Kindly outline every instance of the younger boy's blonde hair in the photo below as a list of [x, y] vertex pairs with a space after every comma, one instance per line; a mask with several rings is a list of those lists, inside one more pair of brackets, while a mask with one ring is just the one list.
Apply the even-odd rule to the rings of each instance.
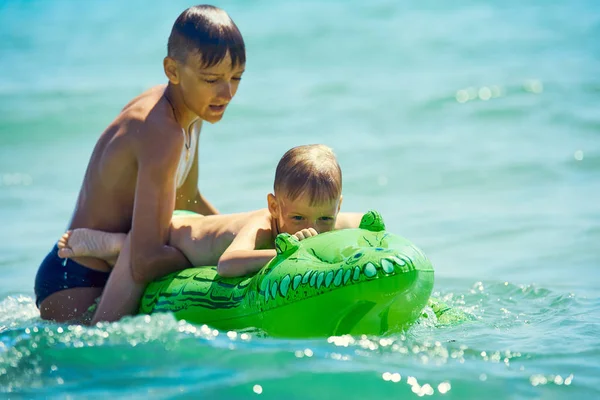
[[279, 162], [276, 171], [274, 185], [274, 196], [281, 196], [293, 201], [304, 193], [308, 194], [311, 206], [334, 200], [339, 199], [342, 191], [342, 173], [335, 154], [330, 147], [320, 144], [313, 144], [294, 147], [286, 152]]

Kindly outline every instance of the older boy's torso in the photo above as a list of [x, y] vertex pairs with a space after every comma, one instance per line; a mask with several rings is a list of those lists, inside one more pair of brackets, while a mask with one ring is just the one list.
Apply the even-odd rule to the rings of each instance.
[[[164, 92], [164, 85], [152, 88], [131, 101], [100, 137], [92, 153], [83, 181], [69, 228], [87, 228], [110, 232], [128, 233], [131, 228], [135, 197], [137, 174], [137, 161], [133, 149], [134, 140], [139, 145], [156, 147], [156, 151], [160, 151], [160, 144], [152, 141], [143, 142], [143, 133], [133, 121], [144, 121], [153, 113], [152, 118], [167, 118], [170, 111], [163, 102], [159, 102]], [[110, 267], [103, 261], [98, 259], [82, 257], [73, 260], [92, 269], [108, 271]], [[170, 140], [166, 134], [164, 140]], [[178, 190], [177, 197], [181, 196]]]

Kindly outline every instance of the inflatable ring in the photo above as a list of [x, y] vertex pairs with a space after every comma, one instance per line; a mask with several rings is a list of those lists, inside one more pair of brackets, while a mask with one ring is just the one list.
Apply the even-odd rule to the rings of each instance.
[[257, 328], [274, 337], [323, 337], [346, 334], [357, 335], [364, 334], [383, 335], [403, 330], [415, 322], [427, 304], [433, 288], [434, 274], [433, 267], [424, 253], [406, 239], [386, 231], [384, 221], [378, 212], [370, 211], [362, 217], [360, 228], [328, 232], [300, 241], [288, 234], [278, 234], [275, 243], [277, 254], [266, 266], [253, 276], [234, 278], [223, 278], [218, 275], [215, 267], [190, 268], [164, 277], [148, 285], [141, 301], [140, 313], [173, 312], [176, 318], [197, 324], [204, 324], [220, 330], [238, 330], [248, 328]]

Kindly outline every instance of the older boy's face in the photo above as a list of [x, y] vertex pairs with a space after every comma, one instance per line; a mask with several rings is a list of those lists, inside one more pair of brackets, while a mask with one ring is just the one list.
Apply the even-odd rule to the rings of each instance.
[[310, 199], [307, 195], [303, 195], [294, 200], [290, 200], [284, 196], [275, 198], [277, 211], [274, 216], [278, 220], [280, 233], [287, 232], [285, 233], [294, 234], [303, 229], [313, 228], [319, 233], [330, 231], [334, 229], [336, 220], [340, 207], [341, 199], [338, 199], [320, 204], [310, 206]]
[[186, 106], [203, 120], [213, 123], [218, 122], [222, 117], [228, 104], [236, 93], [245, 67], [245, 65], [238, 66], [233, 69], [231, 59], [228, 52], [223, 60], [216, 65], [208, 68], [203, 66], [199, 54], [191, 54], [187, 59], [185, 64], [180, 64], [180, 71], [181, 75], [180, 82], [181, 88]]

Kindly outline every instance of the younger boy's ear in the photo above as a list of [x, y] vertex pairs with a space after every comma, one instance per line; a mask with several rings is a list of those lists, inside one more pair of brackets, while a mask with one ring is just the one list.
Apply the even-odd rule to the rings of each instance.
[[179, 84], [179, 78], [177, 61], [170, 57], [165, 57], [163, 61], [163, 66], [165, 74], [171, 83], [175, 85]]
[[274, 194], [269, 193], [267, 197], [268, 207], [270, 213], [273, 218], [277, 217], [279, 209], [278, 210], [278, 205], [277, 200]]

